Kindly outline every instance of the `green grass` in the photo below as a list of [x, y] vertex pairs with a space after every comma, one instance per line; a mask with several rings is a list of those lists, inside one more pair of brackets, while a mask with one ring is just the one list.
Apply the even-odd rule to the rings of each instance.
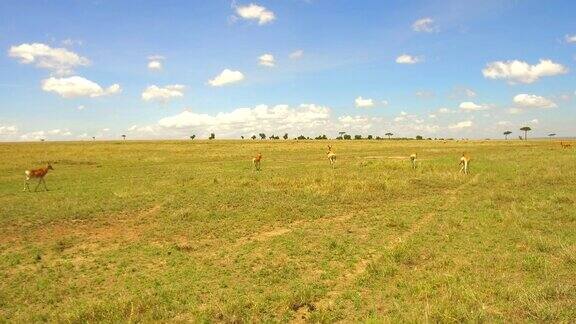
[[[428, 141], [331, 141], [338, 157], [335, 169], [331, 169], [325, 155], [327, 141], [233, 141], [39, 143], [0, 144], [0, 321], [28, 322], [33, 321], [111, 322], [124, 321], [299, 321], [436, 321], [450, 322], [473, 321], [572, 321], [576, 316], [576, 152], [547, 141], [432, 142]], [[52, 161], [55, 169], [46, 176], [49, 192], [23, 193], [23, 169], [42, 165], [43, 161]], [[473, 156], [470, 175], [459, 174], [458, 160], [464, 150]], [[259, 151], [264, 155], [261, 172], [252, 171], [251, 158]], [[411, 171], [407, 155], [416, 152], [420, 159], [419, 169]]]

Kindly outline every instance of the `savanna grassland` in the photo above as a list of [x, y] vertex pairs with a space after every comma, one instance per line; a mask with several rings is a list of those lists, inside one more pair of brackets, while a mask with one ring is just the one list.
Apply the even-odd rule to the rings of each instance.
[[[576, 316], [576, 149], [562, 149], [558, 143], [549, 141], [482, 141], [460, 142], [422, 141], [216, 141], [30, 143], [0, 144], [0, 321], [116, 322], [121, 321], [198, 321], [239, 322], [268, 321], [368, 321], [439, 321], [446, 322], [475, 321], [573, 321]], [[46, 176], [49, 192], [23, 192], [24, 169], [41, 165], [51, 160], [55, 169]], [[459, 174], [459, 158], [464, 150], [473, 157], [470, 175]], [[333, 144], [337, 158], [336, 168], [331, 169], [325, 155], [327, 143]], [[253, 171], [250, 158], [262, 151], [262, 171]], [[420, 166], [413, 171], [406, 156], [418, 152]]]

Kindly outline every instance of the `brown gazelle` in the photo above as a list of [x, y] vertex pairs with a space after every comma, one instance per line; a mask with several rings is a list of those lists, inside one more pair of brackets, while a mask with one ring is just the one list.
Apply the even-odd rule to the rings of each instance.
[[561, 145], [563, 149], [571, 148], [572, 145], [569, 143], [560, 142]]
[[38, 182], [36, 187], [35, 188], [35, 192], [36, 192], [41, 182], [43, 184], [46, 191], [48, 191], [48, 189], [46, 185], [44, 177], [45, 177], [49, 170], [54, 170], [50, 163], [46, 166], [46, 167], [42, 168], [27, 170], [25, 172], [26, 177], [24, 191], [30, 191], [29, 185], [29, 181], [32, 179], [38, 179]]
[[333, 152], [332, 147], [331, 145], [328, 145], [328, 148], [327, 157], [333, 169], [336, 161], [336, 154]]
[[463, 153], [461, 158], [460, 161], [461, 168], [460, 171], [461, 173], [468, 174], [469, 165], [471, 160], [470, 156], [468, 154], [464, 153]]
[[416, 169], [417, 163], [417, 154], [415, 153], [410, 155], [410, 159], [412, 164], [412, 168], [415, 169]]
[[262, 156], [262, 155], [263, 154], [259, 153], [253, 159], [253, 164], [255, 168], [256, 171], [260, 171], [260, 167]]

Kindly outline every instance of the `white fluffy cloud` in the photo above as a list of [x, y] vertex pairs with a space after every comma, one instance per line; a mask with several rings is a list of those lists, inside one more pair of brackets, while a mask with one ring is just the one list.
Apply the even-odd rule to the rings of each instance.
[[149, 70], [154, 71], [161, 71], [163, 68], [163, 60], [166, 59], [162, 56], [158, 55], [148, 56], [148, 64], [147, 66]]
[[523, 110], [519, 108], [513, 107], [511, 108], [509, 108], [508, 111], [509, 114], [519, 114], [523, 112]]
[[415, 64], [421, 62], [421, 59], [417, 57], [406, 54], [405, 54], [398, 56], [396, 59], [396, 63], [401, 64]]
[[273, 55], [271, 54], [264, 54], [259, 57], [258, 56], [259, 65], [265, 66], [268, 67], [274, 67], [275, 65], [275, 59]]
[[330, 108], [311, 104], [304, 104], [294, 108], [287, 105], [279, 105], [273, 106], [263, 105], [259, 105], [253, 108], [242, 108], [236, 109], [230, 112], [220, 113], [213, 115], [196, 113], [189, 111], [185, 111], [170, 117], [162, 118], [158, 123], [162, 128], [177, 129], [200, 129], [202, 130], [220, 132], [224, 134], [233, 134], [242, 133], [244, 134], [262, 132], [298, 131], [324, 129], [329, 122], [330, 112]]
[[58, 75], [72, 75], [74, 67], [90, 65], [90, 61], [86, 58], [68, 50], [63, 48], [53, 48], [47, 45], [40, 43], [33, 43], [31, 44], [26, 43], [19, 45], [10, 47], [8, 52], [9, 56], [15, 58], [24, 64], [34, 64], [38, 67], [47, 69], [52, 71]]
[[235, 71], [227, 69], [225, 69], [218, 75], [213, 79], [208, 81], [208, 82], [211, 86], [218, 87], [237, 82], [242, 81], [244, 78], [244, 74], [239, 71]]
[[558, 105], [551, 100], [544, 97], [530, 94], [518, 94], [513, 98], [513, 102], [520, 108], [556, 108]]
[[574, 35], [566, 35], [565, 39], [567, 43], [576, 43], [576, 34]]
[[183, 92], [186, 86], [182, 85], [176, 84], [174, 85], [168, 85], [164, 87], [159, 87], [155, 85], [148, 86], [142, 93], [141, 96], [144, 101], [157, 101], [166, 102], [173, 98], [181, 97], [185, 94]]
[[304, 53], [304, 51], [300, 49], [295, 51], [291, 53], [290, 52], [289, 58], [292, 59], [299, 59], [303, 57]]
[[84, 97], [97, 97], [115, 94], [121, 92], [121, 88], [119, 84], [114, 84], [105, 89], [98, 84], [94, 82], [79, 76], [73, 76], [71, 77], [57, 78], [51, 77], [42, 81], [42, 90], [49, 92], [54, 92], [65, 98]]
[[530, 65], [526, 62], [515, 60], [505, 61], [499, 61], [488, 63], [485, 69], [482, 70], [484, 77], [491, 79], [498, 79], [507, 80], [510, 84], [521, 83], [532, 83], [543, 77], [549, 76], [553, 76], [567, 73], [568, 69], [562, 65], [549, 60], [541, 59], [538, 64]]
[[69, 130], [65, 129], [54, 129], [46, 131], [43, 130], [30, 132], [20, 135], [20, 139], [25, 141], [45, 139], [66, 139], [73, 134]]
[[449, 125], [448, 128], [451, 129], [462, 129], [472, 127], [473, 123], [473, 122], [469, 120], [467, 121], [462, 121], [455, 124]]
[[364, 98], [360, 96], [355, 99], [355, 106], [358, 108], [369, 108], [374, 106], [374, 104], [373, 99]]
[[417, 91], [415, 94], [416, 96], [420, 98], [425, 99], [431, 98], [435, 96], [434, 92], [430, 91]]
[[439, 107], [438, 112], [444, 114], [449, 113], [452, 111], [448, 108], [446, 108], [442, 107], [444, 108], [440, 108]]
[[14, 135], [18, 133], [18, 127], [14, 125], [0, 125], [0, 135]]
[[453, 89], [449, 95], [450, 98], [458, 99], [460, 98], [464, 99], [465, 98], [474, 98], [478, 95], [477, 94], [473, 89], [462, 87], [457, 87]]
[[479, 111], [486, 110], [490, 109], [490, 106], [482, 104], [476, 104], [473, 102], [462, 102], [459, 106], [460, 109], [467, 111]]
[[258, 25], [263, 25], [272, 22], [276, 18], [274, 13], [262, 6], [254, 4], [250, 4], [245, 6], [236, 6], [236, 14], [241, 18], [248, 20], [258, 20]]
[[417, 32], [425, 32], [430, 33], [438, 31], [438, 27], [435, 24], [433, 19], [429, 17], [425, 17], [417, 20], [412, 24], [412, 29]]

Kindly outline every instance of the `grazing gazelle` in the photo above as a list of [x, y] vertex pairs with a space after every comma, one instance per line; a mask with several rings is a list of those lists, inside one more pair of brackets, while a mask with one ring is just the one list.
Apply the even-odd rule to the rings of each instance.
[[262, 155], [263, 154], [259, 153], [253, 159], [253, 164], [256, 170], [256, 171], [260, 171], [260, 165], [262, 157]]
[[563, 149], [571, 148], [571, 144], [569, 143], [560, 142], [561, 145]]
[[417, 154], [415, 153], [410, 155], [410, 159], [412, 164], [412, 168], [415, 169], [416, 169], [417, 163]]
[[460, 172], [462, 172], [466, 174], [468, 174], [468, 170], [471, 159], [469, 155], [465, 153], [463, 153], [462, 158], [461, 156], [460, 163], [461, 167]]
[[43, 183], [45, 190], [48, 191], [48, 189], [46, 186], [44, 178], [48, 172], [50, 170], [54, 170], [50, 163], [48, 163], [48, 165], [44, 168], [42, 168], [27, 170], [25, 172], [26, 177], [24, 191], [28, 190], [29, 191], [30, 191], [29, 184], [29, 180], [32, 179], [38, 179], [38, 183], [36, 187], [35, 188], [35, 192], [36, 192], [41, 182], [42, 183]]
[[330, 145], [328, 145], [328, 148], [327, 157], [333, 169], [336, 161], [336, 155], [332, 150], [332, 146]]

